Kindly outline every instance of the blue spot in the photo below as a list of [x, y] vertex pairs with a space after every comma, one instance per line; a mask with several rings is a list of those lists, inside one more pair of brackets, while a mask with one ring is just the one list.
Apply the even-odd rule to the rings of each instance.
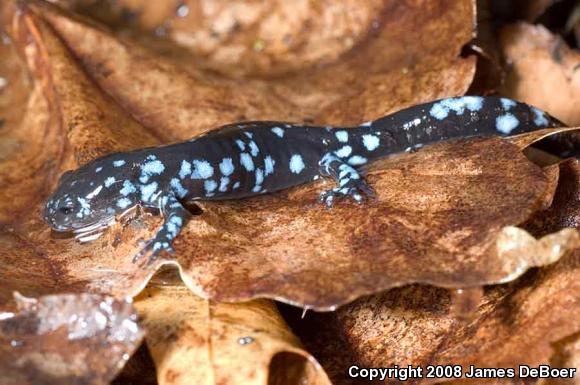
[[170, 236], [170, 239], [174, 239], [178, 232], [178, 228], [174, 223], [168, 222], [165, 225], [166, 229]]
[[116, 160], [118, 161], [114, 161], [113, 164], [114, 167], [120, 167], [126, 164], [127, 163], [123, 160]]
[[449, 113], [449, 109], [444, 107], [441, 103], [437, 103], [432, 106], [432, 107], [429, 114], [439, 120], [444, 120], [442, 119], [448, 118], [447, 117]]
[[250, 132], [244, 132], [244, 136], [245, 134], [248, 138], [252, 139], [250, 138], [253, 138], [253, 134]]
[[532, 108], [533, 113], [534, 111], [535, 116], [534, 123], [538, 126], [548, 126], [549, 122], [546, 116], [545, 112], [542, 111], [537, 108], [533, 107]]
[[260, 185], [255, 185], [253, 189], [251, 190], [254, 192], [256, 193], [261, 191], [260, 190], [262, 189], [262, 186]]
[[250, 151], [252, 156], [255, 157], [257, 156], [259, 152], [259, 148], [258, 147], [254, 141], [252, 141], [249, 143]]
[[151, 199], [156, 190], [157, 190], [158, 186], [157, 182], [153, 182], [147, 185], [141, 186], [141, 198], [143, 202], [150, 202]]
[[519, 121], [513, 114], [507, 113], [496, 118], [496, 130], [508, 136], [519, 124]]
[[266, 174], [266, 176], [273, 173], [275, 164], [275, 160], [269, 155], [264, 158], [265, 176]]
[[[153, 160], [143, 164], [141, 167], [142, 175], [141, 173], [141, 178], [146, 178], [147, 180], [150, 176], [154, 175], [158, 175], [162, 173], [165, 169], [165, 167], [161, 161], [157, 160]], [[146, 181], [142, 182], [145, 183]]]
[[172, 216], [171, 218], [170, 216], [169, 222], [173, 223], [177, 226], [182, 226], [183, 221], [182, 220], [180, 217], [176, 216]]
[[184, 197], [188, 194], [188, 190], [185, 189], [182, 185], [179, 179], [175, 178], [171, 178], [170, 185], [179, 198], [183, 198]]
[[85, 199], [78, 197], [77, 200], [83, 209], [90, 209], [90, 205]]
[[91, 215], [90, 214], [90, 204], [85, 199], [78, 197], [77, 200], [81, 206], [81, 207], [78, 213], [77, 212], [77, 217], [81, 218], [86, 215], [87, 216]]
[[344, 130], [340, 130], [342, 131], [337, 131], [335, 134], [336, 137], [339, 142], [346, 143], [348, 140], [348, 132]]
[[340, 157], [348, 157], [352, 152], [352, 147], [348, 145], [346, 145], [339, 149], [340, 150], [335, 151], [335, 154]]
[[443, 120], [449, 115], [450, 111], [454, 111], [458, 115], [462, 115], [465, 111], [466, 107], [471, 112], [479, 111], [483, 106], [483, 98], [474, 96], [466, 96], [464, 97], [444, 99], [434, 104], [430, 111], [430, 115], [439, 120]]
[[214, 170], [210, 163], [205, 160], [193, 160], [193, 166], [194, 170], [193, 170], [191, 178], [194, 179], [207, 179], [213, 176]]
[[125, 209], [131, 205], [132, 205], [132, 201], [130, 199], [126, 198], [122, 198], [117, 201], [117, 206], [121, 208], [121, 209]]
[[104, 182], [105, 187], [111, 187], [116, 181], [114, 177], [107, 177]]
[[297, 174], [301, 173], [305, 167], [302, 157], [298, 154], [294, 154], [290, 159], [289, 163], [289, 167], [291, 172]]
[[103, 167], [97, 167], [95, 170], [96, 173], [100, 173], [98, 172], [102, 171]]
[[484, 100], [482, 97], [476, 96], [466, 96], [462, 98], [460, 98], [463, 102], [467, 108], [470, 112], [480, 111], [482, 109]]
[[262, 184], [264, 179], [264, 175], [263, 171], [259, 168], [257, 168], [255, 174], [255, 181], [256, 185], [260, 185]]
[[183, 159], [179, 173], [179, 177], [182, 179], [186, 178], [187, 176], [191, 174], [191, 163], [190, 163]]
[[235, 140], [237, 141], [235, 141], [241, 151], [244, 151], [245, 149], [245, 144], [242, 140], [238, 139]]
[[241, 153], [240, 156], [240, 162], [247, 171], [253, 171], [254, 169], [254, 165], [253, 161], [251, 157], [248, 153]]
[[503, 108], [507, 111], [516, 106], [517, 103], [514, 101], [510, 99], [505, 98], [501, 98], [500, 100]]
[[380, 141], [380, 140], [377, 136], [371, 135], [363, 135], [362, 140], [363, 138], [363, 144], [368, 151], [372, 151], [379, 147]]
[[239, 188], [240, 186], [240, 182], [238, 181], [236, 182], [235, 182], [233, 186], [233, 190], [235, 190]]
[[349, 164], [354, 166], [366, 164], [368, 160], [365, 158], [361, 156], [355, 155], [356, 156], [352, 156], [348, 161]]
[[217, 182], [213, 180], [207, 180], [204, 182], [204, 186], [206, 193], [206, 195], [212, 193], [217, 187]]
[[219, 190], [221, 192], [226, 192], [228, 184], [229, 184], [230, 180], [228, 177], [223, 177], [220, 179], [220, 183]]
[[126, 196], [137, 191], [136, 190], [135, 186], [128, 180], [125, 180], [123, 183], [123, 186], [120, 192], [123, 196]]
[[279, 127], [273, 127], [271, 130], [274, 134], [281, 138], [283, 138], [284, 134], [284, 129], [283, 129]]
[[222, 175], [227, 176], [231, 175], [234, 171], [234, 167], [233, 162], [231, 158], [224, 158], [219, 165], [220, 170], [222, 174]]

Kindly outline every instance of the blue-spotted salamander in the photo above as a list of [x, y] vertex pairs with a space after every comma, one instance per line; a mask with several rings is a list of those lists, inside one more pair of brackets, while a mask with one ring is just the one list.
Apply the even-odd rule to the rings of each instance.
[[325, 177], [336, 179], [337, 186], [320, 194], [321, 201], [330, 207], [338, 197], [349, 197], [359, 202], [372, 192], [361, 174], [360, 167], [380, 157], [395, 153], [417, 149], [427, 144], [449, 139], [485, 135], [513, 135], [544, 128], [563, 126], [560, 122], [537, 108], [505, 98], [466, 96], [445, 99], [411, 107], [356, 127], [323, 127], [277, 122], [250, 122], [227, 125], [185, 142], [109, 155], [96, 159], [73, 171], [67, 171], [61, 178], [57, 189], [46, 202], [44, 218], [55, 231], [73, 231], [81, 242], [98, 238], [105, 229], [128, 210], [135, 207], [158, 208], [165, 220], [153, 239], [148, 241], [134, 260], [146, 254], [153, 260], [162, 251], [173, 252], [172, 244], [191, 215], [182, 203], [199, 200], [238, 199], [281, 190]]

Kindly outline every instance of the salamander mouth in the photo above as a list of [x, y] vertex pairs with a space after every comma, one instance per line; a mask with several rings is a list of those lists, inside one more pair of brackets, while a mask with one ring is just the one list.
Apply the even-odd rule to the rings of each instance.
[[72, 232], [77, 240], [82, 243], [89, 242], [97, 239], [103, 234], [106, 229], [115, 223], [115, 218], [113, 217], [78, 229], [72, 229]]

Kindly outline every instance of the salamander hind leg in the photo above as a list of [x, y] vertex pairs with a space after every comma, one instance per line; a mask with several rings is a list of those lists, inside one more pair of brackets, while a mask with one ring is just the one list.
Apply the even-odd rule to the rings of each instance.
[[356, 169], [333, 154], [328, 153], [323, 157], [319, 163], [321, 175], [333, 177], [339, 185], [320, 194], [320, 201], [328, 207], [332, 207], [335, 198], [350, 197], [357, 203], [362, 203], [364, 200], [364, 196], [375, 197], [374, 191], [368, 185], [361, 174]]
[[164, 222], [153, 238], [145, 242], [144, 246], [133, 258], [134, 263], [146, 256], [148, 257], [148, 263], [152, 263], [164, 251], [174, 254], [173, 243], [174, 239], [178, 236], [186, 222], [190, 219], [191, 215], [187, 209], [178, 201], [176, 197], [172, 195], [159, 197], [159, 207], [164, 218]]

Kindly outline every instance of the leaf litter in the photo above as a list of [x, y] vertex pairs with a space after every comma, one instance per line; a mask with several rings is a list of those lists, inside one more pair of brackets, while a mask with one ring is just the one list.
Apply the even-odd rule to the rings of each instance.
[[[225, 378], [235, 372], [229, 344], [221, 354], [207, 358], [207, 343], [197, 344], [202, 323], [237, 331], [249, 322], [245, 317], [222, 320], [192, 313], [188, 317], [172, 312], [171, 298], [184, 298], [183, 307], [247, 314], [260, 307], [277, 320], [279, 330], [290, 342], [277, 357], [268, 349], [260, 351], [259, 381], [276, 383], [266, 368], [289, 366], [298, 370], [273, 370], [280, 378], [327, 380], [312, 357], [301, 348], [268, 300], [223, 305], [213, 301], [242, 301], [267, 297], [326, 311], [364, 295], [382, 292], [320, 317], [333, 317], [335, 326], [326, 334], [347, 344], [338, 348], [360, 362], [435, 362], [429, 346], [437, 346], [453, 362], [515, 362], [521, 357], [503, 352], [500, 341], [530, 350], [529, 362], [549, 359], [554, 352], [549, 343], [556, 343], [560, 352], [573, 351], [575, 345], [566, 338], [578, 330], [569, 314], [552, 317], [540, 312], [532, 320], [506, 303], [507, 296], [531, 311], [543, 301], [558, 309], [578, 292], [573, 283], [579, 241], [573, 214], [561, 215], [560, 206], [574, 213], [576, 200], [572, 161], [541, 170], [520, 153], [539, 138], [535, 133], [512, 140], [476, 139], [439, 144], [412, 154], [399, 155], [373, 164], [367, 171], [379, 198], [362, 208], [345, 202], [330, 213], [316, 205], [315, 198], [326, 182], [301, 187], [278, 194], [237, 202], [199, 204], [198, 212], [176, 244], [177, 256], [146, 268], [129, 263], [140, 239], [150, 236], [160, 221], [147, 215], [116, 226], [95, 243], [80, 245], [70, 239], [55, 239], [39, 218], [40, 206], [61, 172], [107, 153], [187, 138], [218, 125], [237, 120], [268, 119], [315, 122], [322, 124], [355, 124], [427, 100], [466, 93], [475, 71], [475, 57], [458, 57], [459, 50], [472, 38], [473, 2], [430, 2], [426, 13], [423, 4], [378, 2], [360, 8], [361, 20], [346, 14], [353, 5], [346, 1], [336, 5], [336, 17], [351, 23], [369, 23], [377, 31], [367, 34], [339, 25], [335, 36], [309, 36], [317, 27], [291, 38], [305, 43], [304, 47], [282, 47], [282, 35], [270, 35], [262, 50], [248, 49], [254, 26], [264, 32], [285, 6], [273, 11], [269, 20], [259, 8], [233, 41], [219, 41], [214, 48], [201, 45], [206, 28], [216, 27], [211, 15], [194, 14], [172, 25], [164, 50], [139, 38], [116, 35], [89, 21], [37, 0], [27, 4], [7, 2], [1, 6], [2, 19], [22, 60], [11, 52], [1, 59], [12, 98], [0, 91], [0, 113], [5, 122], [1, 133], [0, 194], [2, 288], [0, 302], [9, 309], [13, 290], [33, 296], [65, 291], [109, 292], [119, 298], [136, 295], [162, 265], [177, 266], [188, 289], [209, 300], [196, 298], [182, 288], [146, 288], [140, 313], [151, 317], [142, 323], [152, 331], [164, 325], [179, 332], [176, 342], [152, 332], [148, 341], [160, 383], [170, 383], [174, 372], [213, 383], [217, 378], [187, 370], [187, 362], [175, 360], [175, 353], [193, 345], [192, 359], [201, 359], [206, 367], [223, 367]], [[327, 355], [298, 332], [337, 384], [341, 381]], [[392, 315], [392, 326], [380, 324], [393, 301], [408, 309], [407, 318]], [[306, 24], [328, 9], [305, 9], [290, 21]], [[411, 340], [401, 339], [402, 347], [393, 342], [401, 325], [415, 325]], [[414, 285], [386, 291], [413, 282], [464, 290], [452, 302], [446, 289]], [[427, 324], [416, 319], [426, 308], [439, 309]], [[545, 296], [557, 282], [565, 289], [559, 299]], [[511, 337], [531, 322], [527, 340]], [[393, 349], [379, 352], [367, 347], [370, 340]], [[517, 321], [511, 329], [498, 326], [506, 315]], [[434, 345], [429, 327], [446, 336]], [[484, 340], [487, 347], [479, 355], [469, 353]], [[198, 66], [183, 65], [194, 56], [201, 59]], [[562, 101], [560, 106], [545, 106], [549, 111], [575, 104]], [[231, 64], [241, 57], [248, 59], [240, 68]], [[242, 51], [232, 54], [231, 45], [243, 45]], [[190, 29], [202, 17], [208, 24]], [[436, 30], [437, 39], [420, 39]], [[526, 273], [530, 266], [550, 266]], [[543, 327], [552, 331], [545, 336], [538, 336]], [[352, 48], [340, 44], [352, 37]], [[233, 19], [226, 6], [219, 11]], [[337, 349], [337, 343], [328, 341], [328, 349]], [[4, 53], [14, 49], [11, 45], [2, 45]], [[411, 348], [419, 353], [404, 356]], [[479, 286], [511, 281], [505, 285]]]

